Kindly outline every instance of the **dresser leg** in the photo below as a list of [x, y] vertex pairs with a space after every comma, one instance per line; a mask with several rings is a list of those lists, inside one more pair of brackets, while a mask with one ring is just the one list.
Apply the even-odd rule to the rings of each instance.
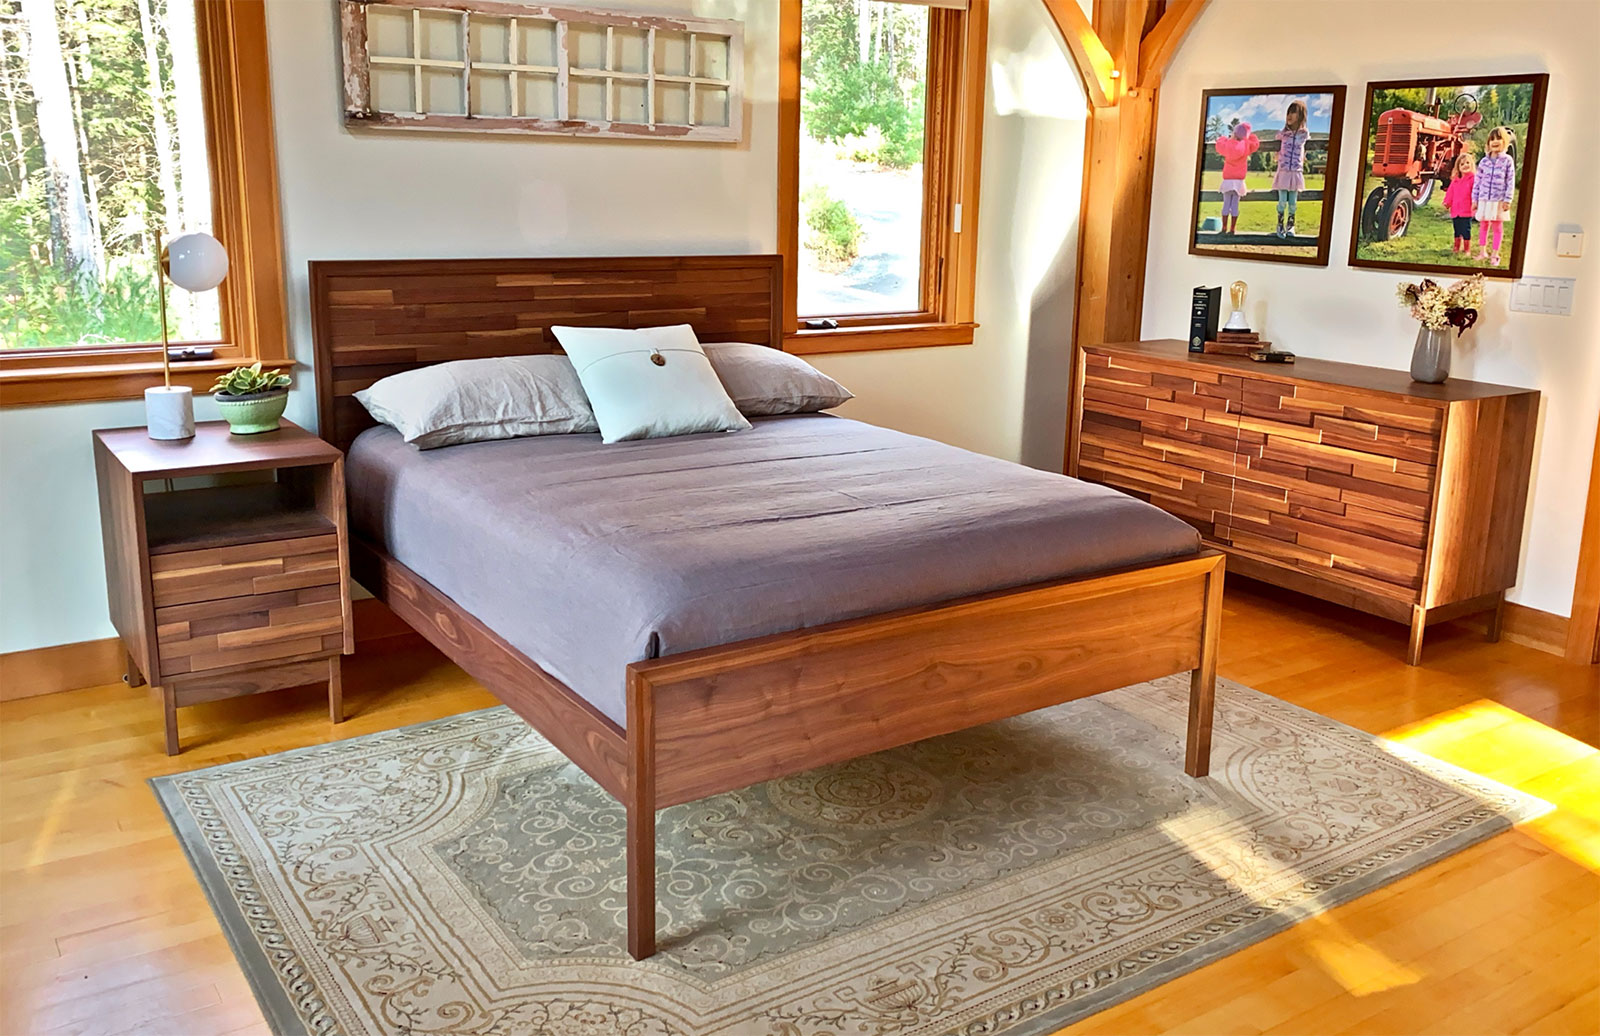
[[145, 681], [131, 654], [124, 650], [125, 670], [123, 680], [129, 687], [139, 687], [144, 685]]
[[1502, 627], [1505, 605], [1505, 599], [1503, 591], [1497, 599], [1496, 604], [1487, 621], [1486, 636], [1487, 641], [1491, 643], [1498, 643], [1501, 637]]
[[171, 684], [159, 688], [162, 698], [164, 718], [165, 748], [167, 756], [174, 756], [180, 753], [177, 719], [177, 707], [175, 697], [175, 689]]
[[1426, 624], [1427, 610], [1423, 607], [1413, 605], [1407, 660], [1408, 665], [1416, 666], [1421, 664], [1423, 640]]
[[342, 695], [342, 681], [341, 656], [335, 655], [328, 660], [328, 702], [330, 719], [333, 724], [341, 724], [345, 718]]

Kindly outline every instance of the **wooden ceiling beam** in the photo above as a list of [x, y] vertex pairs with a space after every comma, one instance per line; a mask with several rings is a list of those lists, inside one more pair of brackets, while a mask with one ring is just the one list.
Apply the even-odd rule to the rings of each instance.
[[1097, 108], [1115, 106], [1117, 93], [1116, 78], [1112, 74], [1116, 69], [1112, 56], [1075, 0], [1043, 0], [1044, 5], [1062, 36], [1091, 106]]
[[1165, 10], [1158, 22], [1144, 37], [1137, 62], [1137, 82], [1142, 85], [1155, 87], [1176, 54], [1189, 30], [1208, 4], [1209, 0], [1167, 0]]

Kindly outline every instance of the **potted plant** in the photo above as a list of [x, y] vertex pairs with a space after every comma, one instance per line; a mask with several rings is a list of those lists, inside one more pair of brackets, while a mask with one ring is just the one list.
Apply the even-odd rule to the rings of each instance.
[[247, 367], [240, 366], [219, 377], [211, 388], [216, 401], [233, 434], [253, 434], [276, 430], [286, 407], [290, 377], [279, 370], [262, 371], [260, 361]]
[[1463, 279], [1446, 288], [1429, 278], [1417, 283], [1400, 283], [1396, 293], [1400, 302], [1421, 325], [1414, 349], [1410, 370], [1413, 380], [1425, 383], [1443, 383], [1449, 375], [1451, 357], [1450, 327], [1456, 327], [1458, 337], [1476, 322], [1483, 300], [1484, 277], [1480, 274]]

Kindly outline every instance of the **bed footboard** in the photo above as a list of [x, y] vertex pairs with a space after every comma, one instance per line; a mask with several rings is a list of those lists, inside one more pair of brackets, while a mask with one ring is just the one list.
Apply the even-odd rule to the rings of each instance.
[[1198, 778], [1208, 770], [1224, 557], [1213, 550], [1193, 557], [860, 619], [631, 664], [628, 668], [628, 821], [629, 951], [638, 960], [655, 950], [654, 812], [658, 809], [1186, 670], [1192, 672], [1185, 771]]

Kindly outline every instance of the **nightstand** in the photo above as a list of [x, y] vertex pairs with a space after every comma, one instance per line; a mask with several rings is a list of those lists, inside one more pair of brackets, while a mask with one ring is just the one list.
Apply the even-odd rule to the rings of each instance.
[[178, 707], [326, 681], [332, 722], [343, 722], [339, 655], [353, 652], [342, 452], [287, 420], [274, 432], [234, 437], [224, 422], [199, 422], [192, 440], [154, 441], [142, 427], [93, 432], [111, 619], [123, 642], [130, 686], [147, 681], [159, 690], [164, 708], [166, 753], [178, 753]]

